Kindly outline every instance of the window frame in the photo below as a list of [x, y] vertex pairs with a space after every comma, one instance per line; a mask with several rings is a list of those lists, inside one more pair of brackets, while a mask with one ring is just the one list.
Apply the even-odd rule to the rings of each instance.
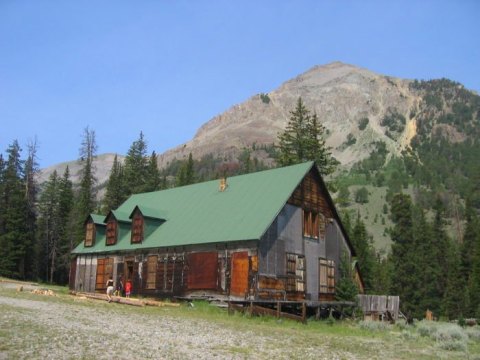
[[111, 246], [116, 244], [118, 239], [118, 221], [113, 217], [112, 217], [107, 221], [106, 226], [106, 230], [105, 234], [106, 238], [106, 244], [107, 246]]
[[335, 261], [324, 258], [319, 258], [319, 294], [335, 294]]
[[311, 239], [320, 240], [325, 240], [326, 236], [326, 217], [321, 213], [316, 211], [310, 210], [302, 209], [302, 227], [303, 237]]
[[86, 223], [84, 245], [86, 247], [90, 247], [94, 246], [96, 238], [96, 227], [95, 223], [91, 220]]
[[286, 253], [286, 273], [287, 277], [286, 282], [286, 292], [305, 292], [306, 286], [306, 259], [304, 255], [297, 254], [293, 253]]
[[147, 258], [147, 262], [146, 281], [145, 288], [148, 289], [156, 289], [156, 277], [157, 273], [158, 255], [149, 255]]
[[316, 212], [311, 210], [307, 210], [303, 209], [303, 224], [302, 228], [304, 237], [318, 240], [319, 238], [319, 213]]
[[131, 243], [134, 244], [140, 244], [142, 243], [144, 239], [145, 227], [145, 220], [144, 215], [137, 211], [134, 215], [132, 219], [131, 232]]

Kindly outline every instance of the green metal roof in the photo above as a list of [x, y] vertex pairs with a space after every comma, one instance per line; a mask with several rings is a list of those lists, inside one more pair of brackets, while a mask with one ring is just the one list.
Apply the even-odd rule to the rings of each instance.
[[90, 216], [95, 224], [100, 225], [107, 225], [104, 222], [105, 217], [104, 215], [90, 214]]
[[166, 220], [167, 216], [168, 215], [166, 211], [158, 209], [154, 209], [147, 207], [143, 205], [137, 205], [132, 211], [132, 212], [129, 217], [131, 219], [136, 209], [138, 208], [144, 217], [148, 217], [150, 218], [157, 219]]
[[117, 221], [122, 222], [131, 223], [131, 220], [129, 216], [129, 213], [126, 213], [117, 209], [118, 210], [112, 210], [108, 213], [106, 217], [104, 217], [104, 221], [105, 223], [107, 222], [109, 217], [113, 214]]
[[82, 242], [72, 253], [87, 253], [187, 245], [245, 240], [256, 240], [261, 238], [283, 207], [303, 178], [314, 165], [313, 161], [301, 164], [243, 175], [228, 178], [226, 191], [219, 192], [219, 180], [211, 181], [154, 192], [133, 195], [122, 204], [114, 213], [118, 221], [120, 215], [131, 214], [136, 206], [150, 210], [162, 215], [166, 221], [160, 224], [147, 236], [141, 244], [131, 244], [129, 231], [120, 231], [117, 245], [105, 246], [105, 239], [97, 238], [94, 246], [85, 248]]

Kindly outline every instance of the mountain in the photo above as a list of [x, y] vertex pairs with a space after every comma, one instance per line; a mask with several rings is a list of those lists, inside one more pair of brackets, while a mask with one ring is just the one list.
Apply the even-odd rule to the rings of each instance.
[[[467, 200], [480, 211], [480, 103], [480, 96], [457, 83], [446, 79], [423, 81], [403, 79], [383, 75], [348, 64], [335, 62], [321, 66], [316, 66], [268, 93], [257, 94], [213, 118], [199, 128], [193, 139], [158, 156], [159, 167], [172, 179], [191, 152], [196, 162], [197, 180], [212, 178], [220, 173], [233, 174], [238, 171], [238, 163], [246, 148], [260, 165], [254, 169], [273, 165], [272, 149], [278, 135], [284, 129], [300, 96], [309, 110], [316, 112], [320, 121], [326, 127], [326, 142], [340, 165], [335, 177], [340, 191], [335, 196], [338, 206], [356, 217], [358, 213], [366, 223], [377, 248], [388, 248], [390, 240], [388, 230], [391, 225], [388, 204], [393, 193], [400, 191], [409, 192], [417, 203], [428, 213], [439, 199], [445, 208], [450, 224], [450, 234], [461, 242], [463, 229], [465, 204]], [[99, 155], [95, 163], [99, 187], [107, 181], [113, 161], [114, 154]], [[69, 162], [42, 170], [41, 181], [45, 180], [55, 168], [60, 175], [68, 163], [74, 180], [78, 179], [78, 163]], [[362, 199], [357, 198], [357, 191], [362, 191]]]
[[[334, 157], [347, 169], [369, 156], [378, 142], [384, 142], [389, 157], [398, 156], [409, 147], [417, 132], [418, 120], [422, 113], [422, 107], [433, 96], [420, 89], [413, 88], [415, 81], [397, 78], [378, 74], [366, 69], [339, 62], [335, 62], [322, 66], [316, 66], [293, 79], [289, 80], [268, 94], [258, 94], [211, 119], [198, 129], [193, 139], [159, 155], [159, 167], [164, 168], [175, 160], [185, 160], [191, 152], [196, 160], [212, 153], [215, 158], [236, 159], [241, 151], [254, 145], [270, 145], [277, 142], [277, 136], [285, 127], [298, 98], [301, 97], [308, 109], [317, 113], [328, 134], [327, 145], [332, 147]], [[105, 154], [99, 156], [96, 162], [98, 180], [101, 184], [106, 181], [113, 161], [113, 154]], [[449, 125], [432, 125], [431, 131], [441, 131], [453, 141], [462, 141], [466, 136]], [[61, 164], [42, 170], [41, 181], [45, 180], [54, 169], [61, 173], [66, 165], [70, 163], [72, 175], [76, 173], [77, 166], [72, 162]], [[271, 164], [268, 154], [260, 153], [259, 157]], [[459, 84], [454, 83], [456, 87], [464, 88]]]
[[[411, 91], [410, 86], [412, 81], [380, 75], [365, 69], [339, 62], [335, 62], [324, 66], [316, 66], [304, 73], [286, 82], [277, 89], [267, 94], [259, 94], [215, 117], [203, 125], [197, 132], [193, 139], [166, 152], [159, 157], [160, 166], [164, 167], [174, 159], [184, 159], [191, 151], [197, 159], [211, 153], [223, 157], [234, 157], [240, 150], [253, 144], [271, 144], [277, 141], [278, 132], [283, 131], [298, 98], [301, 97], [307, 107], [318, 114], [320, 120], [329, 132], [327, 144], [333, 148], [333, 154], [345, 167], [351, 167], [355, 162], [368, 156], [374, 141], [384, 141], [390, 153], [398, 154], [408, 146], [416, 132], [416, 119], [409, 116], [412, 109], [418, 108], [421, 98], [418, 93]], [[393, 139], [386, 134], [388, 129], [382, 125], [382, 119], [393, 111], [407, 118], [405, 129], [398, 137]], [[359, 129], [360, 122], [366, 118], [370, 119], [367, 128], [363, 131]], [[354, 140], [352, 147], [347, 145]]]
[[[39, 174], [38, 181], [41, 184], [49, 179], [50, 176], [55, 170], [59, 176], [62, 176], [67, 166], [69, 167], [71, 179], [74, 184], [79, 184], [81, 175], [80, 173], [81, 169], [81, 163], [77, 160], [73, 160], [71, 161], [65, 162], [42, 169]], [[93, 164], [95, 168], [95, 175], [97, 179], [97, 185], [101, 190], [109, 177], [111, 168], [112, 168], [115, 154], [111, 153], [107, 153], [96, 156]], [[124, 157], [117, 154], [119, 162], [123, 162]], [[103, 195], [102, 191], [99, 195]]]

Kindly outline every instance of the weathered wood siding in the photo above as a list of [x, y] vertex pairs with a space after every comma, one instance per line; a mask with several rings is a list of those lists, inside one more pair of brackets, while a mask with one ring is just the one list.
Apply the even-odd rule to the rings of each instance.
[[269, 275], [285, 274], [285, 241], [278, 238], [278, 217], [264, 235], [260, 241], [259, 246], [259, 273]]
[[[107, 278], [111, 274], [116, 285], [121, 275], [124, 283], [129, 279], [132, 283], [132, 294], [137, 295], [156, 296], [160, 297], [185, 296], [195, 292], [205, 293], [205, 291], [222, 295], [229, 295], [232, 288], [235, 296], [243, 298], [249, 294], [254, 283], [253, 277], [258, 271], [257, 241], [249, 241], [223, 244], [207, 244], [195, 246], [175, 248], [156, 249], [148, 252], [138, 253], [83, 255], [78, 256], [76, 260], [75, 291], [98, 292], [103, 292]], [[105, 270], [108, 262], [108, 271]]]
[[326, 258], [335, 261], [335, 273], [336, 283], [339, 279], [340, 274], [339, 270], [339, 266], [341, 259], [342, 253], [346, 253], [350, 261], [351, 259], [349, 249], [345, 239], [336, 221], [333, 218], [327, 226], [326, 231]]
[[324, 215], [327, 219], [333, 217], [333, 212], [329, 205], [325, 195], [327, 190], [320, 186], [320, 180], [315, 172], [311, 171], [305, 177], [301, 183], [294, 192], [292, 196], [288, 201], [289, 203], [306, 210], [313, 210]]
[[[327, 190], [322, 186], [319, 178], [315, 171], [311, 171], [301, 182], [262, 239], [259, 245], [259, 275], [263, 276], [261, 285], [270, 286], [264, 290], [272, 290], [269, 288], [279, 288], [278, 281], [290, 284], [284, 289], [291, 289], [293, 285], [292, 272], [286, 275], [287, 261], [287, 254], [292, 254], [304, 257], [305, 269], [305, 288], [304, 295], [305, 299], [315, 301], [319, 299], [319, 259], [333, 260], [335, 264], [335, 275], [337, 282], [339, 274], [338, 268], [340, 263], [341, 255], [344, 248], [350, 256], [348, 245], [334, 216], [334, 210], [330, 207], [327, 197]], [[304, 221], [303, 217], [305, 211], [310, 211], [320, 215], [318, 221], [322, 223], [320, 234], [314, 237], [304, 236]], [[290, 294], [294, 297], [301, 294]], [[333, 293], [328, 296], [333, 297]]]

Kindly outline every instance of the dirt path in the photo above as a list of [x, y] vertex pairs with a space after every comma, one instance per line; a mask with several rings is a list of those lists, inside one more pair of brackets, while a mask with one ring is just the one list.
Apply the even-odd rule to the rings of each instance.
[[[128, 306], [86, 299], [64, 300], [53, 299], [40, 295], [28, 298], [14, 297], [14, 290], [5, 291], [5, 284], [0, 283], [0, 330], [0, 359], [22, 358], [63, 359], [211, 359], [256, 359], [275, 358], [279, 359], [302, 358], [322, 358], [318, 343], [300, 348], [294, 346], [288, 338], [236, 329], [213, 322], [200, 319], [190, 319], [168, 315], [168, 310], [157, 312], [142, 308], [133, 309]], [[332, 356], [331, 351], [328, 358], [351, 358], [351, 356]], [[1, 344], [6, 338], [7, 344]]]

